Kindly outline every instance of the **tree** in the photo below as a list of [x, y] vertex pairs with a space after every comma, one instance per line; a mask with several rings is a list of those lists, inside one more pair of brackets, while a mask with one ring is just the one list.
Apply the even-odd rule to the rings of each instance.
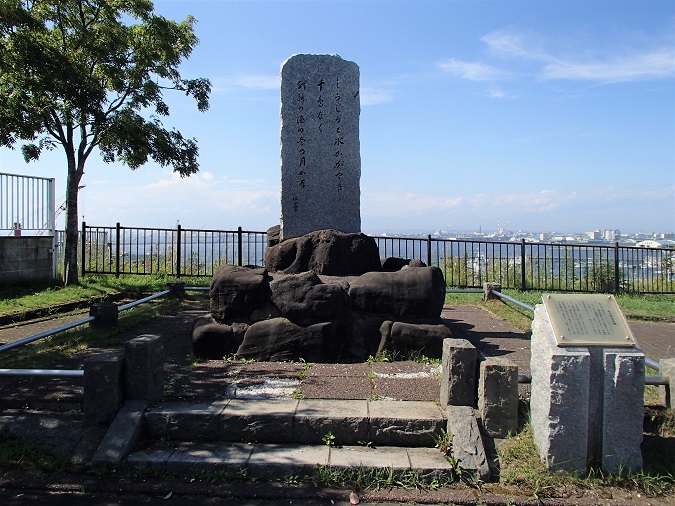
[[66, 223], [64, 274], [66, 284], [78, 284], [77, 253], [78, 229], [78, 190], [88, 158], [97, 147], [106, 163], [121, 162], [134, 170], [151, 159], [163, 166], [170, 166], [183, 177], [198, 172], [196, 140], [186, 138], [178, 131], [165, 129], [159, 118], [170, 114], [163, 96], [164, 90], [177, 90], [195, 98], [199, 112], [207, 110], [211, 84], [206, 78], [182, 79], [178, 69], [180, 63], [189, 57], [198, 41], [194, 33], [195, 19], [190, 16], [179, 23], [155, 14], [151, 0], [0, 0], [0, 145], [12, 148], [17, 141], [23, 141], [22, 150], [25, 161], [37, 160], [45, 149], [63, 148], [67, 163]]

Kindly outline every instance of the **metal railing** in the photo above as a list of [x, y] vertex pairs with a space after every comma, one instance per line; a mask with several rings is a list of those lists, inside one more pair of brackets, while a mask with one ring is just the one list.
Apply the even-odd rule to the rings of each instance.
[[264, 252], [267, 245], [267, 232], [245, 231], [240, 227], [234, 231], [184, 229], [179, 225], [174, 229], [142, 228], [123, 227], [119, 223], [114, 227], [92, 227], [83, 222], [81, 234], [81, 271], [83, 275], [89, 273], [112, 274], [119, 276], [123, 274], [163, 274], [178, 278], [186, 276], [197, 277], [211, 277], [218, 266], [224, 263], [239, 265], [262, 265], [264, 261]]
[[[447, 287], [481, 288], [486, 281], [501, 283], [502, 287], [523, 290], [547, 290], [576, 292], [629, 293], [675, 293], [675, 250], [621, 246], [617, 243], [604, 245], [541, 243], [489, 241], [485, 240], [432, 238], [432, 236], [413, 238], [372, 236], [378, 246], [381, 258], [394, 257], [418, 259], [443, 271]], [[128, 227], [93, 227], [82, 223], [81, 273], [122, 274], [154, 274], [161, 273], [179, 278], [183, 276], [211, 277], [218, 266], [224, 263], [239, 265], [263, 265], [267, 239], [266, 232], [237, 230], [233, 231], [182, 229], [180, 225], [173, 229], [136, 228]]]
[[[2, 353], [25, 345], [63, 332], [91, 322], [95, 320], [96, 316], [89, 316], [60, 326], [16, 341], [0, 346], [0, 353]], [[5, 376], [44, 376], [67, 377], [84, 377], [84, 370], [32, 369], [0, 369], [0, 377]], [[164, 296], [172, 292], [171, 288], [163, 291], [135, 301], [117, 307], [118, 313], [132, 308], [144, 303]]]

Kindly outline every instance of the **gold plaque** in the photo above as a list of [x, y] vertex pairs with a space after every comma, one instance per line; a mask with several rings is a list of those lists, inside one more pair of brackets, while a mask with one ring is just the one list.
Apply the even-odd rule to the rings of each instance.
[[559, 346], [634, 346], [636, 341], [614, 296], [598, 294], [543, 294], [542, 298], [553, 328], [554, 334]]

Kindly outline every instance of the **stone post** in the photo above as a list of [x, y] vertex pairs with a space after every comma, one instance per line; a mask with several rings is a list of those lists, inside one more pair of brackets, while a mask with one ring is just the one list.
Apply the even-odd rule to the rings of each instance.
[[640, 446], [642, 439], [644, 380], [644, 354], [636, 347], [604, 346], [558, 346], [547, 312], [543, 305], [536, 305], [532, 328], [531, 351], [531, 416], [534, 439], [542, 458], [550, 468], [584, 473], [591, 462], [600, 462], [605, 470], [611, 473], [639, 470], [642, 466]]
[[660, 376], [667, 379], [669, 383], [662, 389], [663, 395], [663, 402], [666, 407], [672, 408], [673, 404], [673, 400], [675, 397], [675, 358], [671, 358], [669, 359], [664, 359], [660, 360]]
[[501, 292], [503, 286], [499, 283], [489, 282], [485, 282], [483, 286], [484, 290], [484, 300], [486, 301], [492, 299], [499, 299], [499, 297], [493, 294], [494, 291]]
[[164, 386], [164, 373], [163, 369], [165, 360], [163, 344], [159, 335], [146, 334], [133, 339], [125, 343], [125, 387], [127, 398], [131, 400], [147, 400], [151, 405], [157, 403], [162, 398]]
[[172, 296], [176, 298], [181, 299], [185, 297], [185, 282], [171, 282], [167, 284], [167, 288]]
[[94, 355], [84, 360], [84, 420], [87, 425], [105, 424], [113, 420], [118, 410], [124, 401], [123, 372], [124, 353], [119, 351]]
[[483, 423], [483, 428], [488, 436], [495, 438], [504, 438], [516, 432], [518, 425], [518, 368], [516, 364], [506, 359], [500, 358], [488, 358], [480, 364], [480, 373], [478, 395], [478, 410]]
[[445, 409], [448, 405], [459, 406], [475, 406], [476, 390], [476, 373], [477, 355], [475, 347], [468, 340], [448, 338], [443, 340], [442, 364], [442, 376], [440, 390], [440, 406]]
[[116, 304], [109, 302], [100, 302], [92, 305], [89, 312], [90, 315], [96, 318], [89, 324], [91, 328], [98, 329], [104, 329], [114, 327], [118, 324], [118, 308]]

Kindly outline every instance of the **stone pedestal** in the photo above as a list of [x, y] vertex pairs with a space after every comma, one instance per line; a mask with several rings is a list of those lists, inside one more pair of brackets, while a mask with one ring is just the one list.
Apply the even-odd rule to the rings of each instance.
[[504, 358], [488, 358], [480, 364], [480, 372], [478, 394], [478, 407], [484, 430], [491, 438], [504, 438], [516, 432], [518, 425], [518, 368], [516, 364]]
[[476, 378], [477, 356], [476, 349], [468, 340], [448, 338], [443, 340], [442, 367], [442, 375], [440, 391], [440, 401], [441, 407], [454, 406], [474, 406], [476, 395]]
[[127, 398], [131, 400], [147, 400], [151, 405], [161, 400], [164, 386], [164, 375], [163, 368], [165, 359], [163, 344], [160, 336], [146, 333], [125, 343], [125, 386]]
[[534, 438], [541, 457], [549, 468], [583, 473], [590, 464], [600, 464], [607, 471], [614, 473], [639, 470], [642, 466], [641, 452], [644, 384], [644, 354], [634, 347], [605, 347], [595, 346], [561, 347], [557, 344], [548, 315], [543, 305], [537, 305], [532, 326], [531, 351], [531, 416]]
[[113, 420], [124, 400], [123, 377], [124, 353], [120, 351], [97, 354], [84, 360], [84, 420], [87, 425], [105, 424]]

